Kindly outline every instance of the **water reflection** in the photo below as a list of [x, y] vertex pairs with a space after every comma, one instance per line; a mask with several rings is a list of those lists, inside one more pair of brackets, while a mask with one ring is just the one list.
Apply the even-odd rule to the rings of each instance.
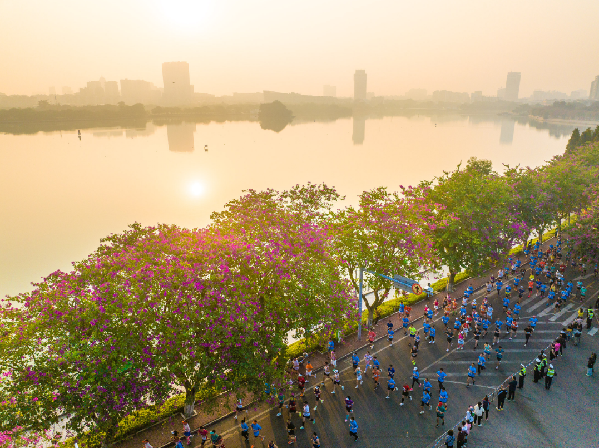
[[194, 152], [194, 133], [196, 129], [196, 123], [183, 123], [181, 124], [167, 124], [167, 137], [170, 151], [175, 152]]
[[353, 127], [352, 140], [354, 145], [362, 145], [365, 139], [365, 128], [366, 116], [353, 116]]
[[515, 121], [510, 119], [506, 119], [501, 121], [500, 144], [505, 145], [511, 145], [513, 142], [514, 133], [515, 125]]

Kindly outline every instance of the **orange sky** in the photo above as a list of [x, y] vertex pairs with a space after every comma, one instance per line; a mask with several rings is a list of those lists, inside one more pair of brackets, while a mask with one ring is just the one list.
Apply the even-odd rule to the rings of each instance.
[[79, 88], [103, 75], [107, 80], [146, 79], [162, 88], [161, 63], [167, 61], [188, 60], [195, 91], [220, 95], [267, 90], [290, 91], [320, 95], [324, 84], [336, 85], [338, 96], [351, 96], [354, 69], [365, 69], [368, 74], [368, 90], [380, 95], [400, 95], [411, 88], [442, 89], [470, 92], [481, 89], [485, 95], [495, 95], [498, 87], [504, 86], [507, 71], [522, 71], [521, 96], [527, 96], [537, 89], [569, 92], [578, 89], [589, 90], [591, 81], [599, 74], [599, 0], [580, 0], [569, 2], [550, 0], [457, 1], [429, 0], [422, 2], [399, 0], [360, 1], [218, 0], [106, 0], [99, 2], [68, 0], [0, 0], [0, 92], [11, 94], [48, 93], [48, 86]]

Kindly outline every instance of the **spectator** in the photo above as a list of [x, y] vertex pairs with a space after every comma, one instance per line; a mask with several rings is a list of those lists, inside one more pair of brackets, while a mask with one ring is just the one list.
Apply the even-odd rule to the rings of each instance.
[[587, 365], [587, 376], [592, 376], [593, 374], [593, 368], [597, 358], [597, 354], [595, 353], [591, 353], [593, 354], [589, 357]]

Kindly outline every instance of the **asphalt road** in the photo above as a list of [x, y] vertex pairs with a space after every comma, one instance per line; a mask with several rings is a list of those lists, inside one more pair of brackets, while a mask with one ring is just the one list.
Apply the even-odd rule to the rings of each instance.
[[[316, 423], [306, 423], [304, 430], [299, 430], [301, 419], [296, 413], [292, 416], [296, 429], [298, 447], [312, 447], [309, 438], [315, 430], [320, 438], [322, 448], [351, 446], [362, 447], [431, 447], [437, 438], [464, 418], [468, 405], [474, 404], [493, 391], [510, 375], [518, 371], [521, 363], [528, 364], [559, 335], [559, 331], [573, 319], [580, 304], [571, 299], [565, 311], [555, 314], [545, 307], [546, 299], [532, 296], [529, 300], [526, 292], [523, 298], [518, 336], [510, 341], [504, 332], [500, 341], [505, 353], [499, 369], [495, 370], [494, 351], [481, 376], [477, 377], [475, 386], [466, 387], [467, 369], [471, 362], [476, 362], [484, 344], [492, 341], [492, 330], [485, 338], [481, 338], [478, 349], [474, 352], [471, 332], [463, 350], [458, 350], [455, 337], [452, 349], [448, 352], [440, 313], [435, 319], [437, 342], [431, 345], [422, 338], [416, 363], [421, 373], [421, 380], [428, 376], [433, 386], [432, 400], [433, 410], [426, 409], [425, 414], [419, 414], [422, 389], [414, 386], [413, 400], [400, 408], [401, 391], [391, 392], [391, 399], [386, 399], [386, 374], [388, 365], [392, 363], [396, 371], [395, 378], [399, 389], [407, 381], [411, 384], [412, 364], [407, 337], [398, 331], [392, 348], [385, 339], [377, 341], [371, 354], [378, 356], [382, 369], [381, 387], [375, 391], [370, 376], [365, 377], [363, 384], [357, 389], [350, 358], [339, 361], [338, 367], [345, 390], [331, 395], [332, 386], [329, 381], [323, 391], [324, 403], [319, 403], [314, 411], [315, 399], [311, 386], [315, 384], [314, 378], [307, 386], [306, 396]], [[468, 446], [565, 446], [588, 447], [598, 445], [578, 443], [573, 428], [596, 428], [599, 407], [586, 382], [578, 378], [579, 365], [591, 354], [585, 346], [599, 345], [599, 336], [595, 330], [587, 334], [585, 329], [582, 347], [567, 346], [565, 359], [559, 361], [556, 367], [558, 373], [551, 392], [546, 395], [542, 384], [532, 384], [532, 371], [530, 367], [524, 392], [515, 403], [508, 403], [511, 411], [499, 413], [493, 407], [490, 417], [498, 429], [480, 431], [479, 444], [473, 443], [477, 438], [474, 433]], [[250, 436], [250, 444], [260, 448], [273, 439], [279, 447], [287, 446], [286, 420], [288, 412], [285, 408], [282, 417], [276, 417], [277, 408], [257, 414], [248, 413], [248, 423], [255, 417], [261, 426], [265, 442]], [[437, 371], [441, 366], [448, 375], [445, 384], [449, 397], [445, 426], [435, 427], [436, 416], [434, 406], [438, 400]], [[227, 448], [248, 446], [241, 436], [238, 422], [231, 417], [216, 425], [217, 432], [223, 436]], [[348, 424], [344, 422], [345, 410], [343, 400], [348, 394], [354, 402], [354, 416], [359, 426], [357, 443], [350, 437]], [[588, 290], [585, 304], [594, 303], [597, 297], [599, 282], [593, 275], [582, 279]], [[529, 317], [535, 314], [540, 319], [528, 345], [524, 348], [524, 331]], [[500, 298], [494, 290], [488, 298], [494, 308], [493, 321], [498, 317], [505, 321]], [[487, 290], [481, 290], [472, 295], [480, 304]], [[587, 441], [596, 429], [583, 432]], [[504, 419], [505, 428], [499, 424], [499, 415]], [[357, 352], [362, 360], [366, 349]], [[556, 444], [539, 443], [539, 440], [547, 440]], [[510, 429], [512, 420], [518, 429]], [[422, 320], [415, 328], [422, 329]], [[571, 368], [571, 373], [559, 372]], [[318, 372], [318, 380], [322, 379], [322, 372]], [[396, 319], [395, 329], [400, 325]], [[570, 395], [577, 400], [568, 400]]]

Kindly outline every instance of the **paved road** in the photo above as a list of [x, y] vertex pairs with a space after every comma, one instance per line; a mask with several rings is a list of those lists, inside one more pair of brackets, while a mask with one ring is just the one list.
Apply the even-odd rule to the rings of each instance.
[[[316, 424], [307, 423], [304, 431], [299, 430], [301, 419], [295, 414], [292, 418], [298, 430], [297, 447], [310, 447], [309, 438], [314, 430], [319, 434], [323, 448], [346, 446], [369, 447], [393, 446], [428, 447], [448, 428], [463, 418], [468, 405], [475, 403], [502, 383], [507, 376], [517, 371], [522, 363], [528, 364], [542, 350], [554, 341], [562, 327], [575, 318], [579, 303], [571, 302], [562, 312], [554, 313], [545, 308], [546, 299], [535, 297], [528, 299], [524, 294], [518, 338], [510, 340], [503, 334], [500, 343], [505, 351], [504, 360], [498, 370], [494, 369], [493, 356], [474, 387], [465, 387], [467, 366], [482, 352], [483, 343], [491, 341], [492, 333], [481, 339], [478, 351], [473, 351], [473, 339], [467, 340], [464, 350], [457, 350], [455, 340], [451, 351], [446, 352], [447, 345], [439, 315], [436, 319], [437, 343], [429, 345], [423, 338], [416, 362], [422, 377], [428, 376], [433, 386], [432, 402], [436, 403], [438, 396], [436, 371], [442, 366], [448, 374], [446, 385], [449, 397], [446, 427], [435, 428], [435, 411], [426, 410], [425, 414], [419, 415], [422, 390], [415, 386], [413, 394], [414, 400], [400, 408], [401, 392], [393, 392], [390, 399], [386, 399], [386, 379], [381, 379], [381, 387], [375, 391], [370, 377], [357, 389], [350, 358], [337, 363], [345, 390], [330, 395], [331, 384], [327, 383], [323, 396], [325, 401], [312, 412], [316, 419]], [[376, 354], [381, 364], [383, 375], [390, 362], [395, 367], [398, 386], [411, 379], [412, 365], [407, 338], [402, 335], [391, 348], [386, 340], [377, 341], [371, 353]], [[273, 438], [280, 447], [287, 445], [287, 437], [284, 422], [288, 414], [284, 412], [282, 417], [276, 417], [277, 410], [273, 409], [256, 415], [249, 414], [250, 419], [257, 418], [266, 438], [265, 446]], [[240, 435], [238, 424], [232, 417], [217, 425], [218, 432], [224, 436], [227, 448], [247, 446]], [[359, 439], [356, 443], [349, 435], [343, 400], [349, 394], [354, 402], [354, 416], [359, 425]], [[524, 324], [533, 313], [539, 317], [539, 323], [528, 345], [524, 348]], [[583, 281], [587, 287], [587, 303], [594, 302], [597, 296], [598, 280], [588, 275]], [[506, 317], [497, 294], [494, 290], [489, 299], [494, 309], [493, 318]], [[575, 416], [595, 427], [595, 422], [591, 420], [592, 412]], [[568, 425], [572, 415], [557, 408], [554, 412], [564, 417], [563, 422]], [[305, 394], [312, 410], [316, 401], [310, 387]], [[480, 290], [472, 296], [480, 303], [487, 291]], [[250, 437], [250, 442], [257, 447], [263, 446], [261, 440]], [[599, 340], [599, 335], [594, 332], [584, 337]], [[582, 350], [569, 345], [567, 351]], [[358, 354], [363, 360], [364, 348]], [[423, 322], [419, 322], [417, 328], [421, 328]]]

